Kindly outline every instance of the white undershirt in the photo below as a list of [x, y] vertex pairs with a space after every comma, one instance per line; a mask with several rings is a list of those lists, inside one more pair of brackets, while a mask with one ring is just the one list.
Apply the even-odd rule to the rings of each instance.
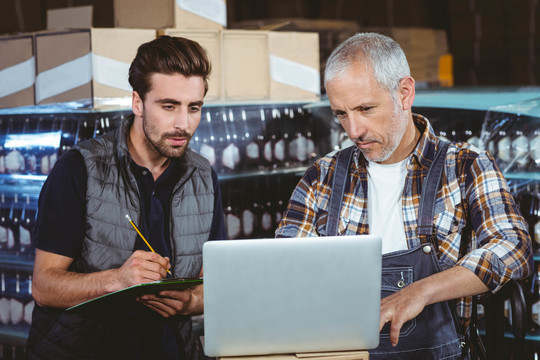
[[368, 174], [368, 218], [370, 234], [379, 235], [382, 239], [382, 254], [408, 249], [404, 227], [402, 209], [402, 195], [407, 171], [406, 167], [407, 159], [398, 163], [392, 164], [381, 164], [374, 162], [368, 162], [367, 168]]

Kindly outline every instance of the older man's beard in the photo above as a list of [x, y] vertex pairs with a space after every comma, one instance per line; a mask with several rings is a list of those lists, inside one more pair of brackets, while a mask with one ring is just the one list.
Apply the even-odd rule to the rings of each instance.
[[[397, 104], [395, 104], [391, 122], [389, 128], [389, 140], [387, 144], [383, 145], [379, 151], [375, 151], [371, 149], [360, 149], [360, 150], [366, 159], [373, 162], [384, 162], [392, 155], [399, 145], [407, 127], [407, 117], [401, 110]], [[367, 142], [372, 141], [381, 143], [377, 139], [373, 139], [368, 136], [355, 139], [355, 142]]]
[[[143, 111], [142, 117], [143, 125], [143, 129], [145, 136], [145, 145], [148, 151], [158, 153], [162, 156], [168, 158], [180, 158], [185, 154], [192, 136], [193, 135], [185, 131], [179, 131], [160, 134], [152, 124], [152, 121], [147, 119], [146, 113]], [[169, 138], [177, 138], [182, 137], [186, 138], [186, 143], [181, 146], [171, 146], [165, 141]], [[152, 137], [160, 137], [156, 141]]]

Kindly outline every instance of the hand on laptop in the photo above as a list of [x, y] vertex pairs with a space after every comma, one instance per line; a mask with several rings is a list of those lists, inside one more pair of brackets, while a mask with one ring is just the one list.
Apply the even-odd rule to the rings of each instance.
[[382, 299], [380, 310], [380, 329], [382, 329], [385, 323], [390, 322], [390, 340], [393, 345], [397, 345], [399, 339], [400, 329], [405, 322], [414, 318], [422, 311], [425, 306], [437, 302], [460, 298], [466, 296], [475, 295], [488, 291], [487, 287], [470, 269], [460, 266], [455, 266], [451, 268], [419, 280], [411, 284], [397, 292]]

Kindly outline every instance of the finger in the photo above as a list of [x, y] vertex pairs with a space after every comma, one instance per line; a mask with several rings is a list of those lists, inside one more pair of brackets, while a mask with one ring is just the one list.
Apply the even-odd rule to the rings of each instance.
[[159, 303], [162, 304], [167, 307], [173, 309], [176, 313], [180, 312], [186, 308], [186, 306], [187, 302], [181, 301], [177, 299], [166, 297], [162, 297], [162, 296], [158, 294], [159, 295], [142, 295], [140, 298], [142, 301], [151, 302], [155, 304]]
[[162, 298], [168, 298], [180, 301], [184, 303], [188, 303], [191, 299], [192, 295], [191, 291], [188, 289], [184, 290], [168, 290], [160, 291], [159, 293], [159, 297]]
[[174, 315], [174, 313], [170, 312], [167, 308], [163, 307], [160, 303], [151, 301], [144, 301], [140, 300], [141, 303], [148, 308], [153, 311], [166, 318], [170, 317]]
[[380, 327], [379, 331], [381, 331], [385, 325], [386, 324], [390, 322], [391, 322], [391, 318], [385, 315], [381, 314], [380, 323]]
[[397, 322], [395, 321], [396, 320], [392, 321], [390, 328], [390, 341], [392, 345], [393, 346], [397, 346], [399, 339], [400, 330], [402, 326], [402, 324]]
[[139, 259], [145, 260], [152, 263], [157, 263], [166, 269], [170, 268], [170, 259], [167, 257], [163, 257], [157, 253], [148, 251], [138, 250], [133, 253], [132, 257]]

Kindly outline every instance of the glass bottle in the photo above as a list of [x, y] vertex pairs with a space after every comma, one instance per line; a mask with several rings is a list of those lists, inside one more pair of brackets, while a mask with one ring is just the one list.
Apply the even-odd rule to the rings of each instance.
[[32, 240], [33, 238], [32, 234], [34, 226], [37, 213], [36, 205], [32, 204], [30, 200], [30, 196], [26, 194], [26, 199], [23, 207], [21, 216], [20, 233], [20, 249], [21, 253], [25, 254], [30, 252], [33, 242]]
[[499, 165], [503, 171], [512, 159], [511, 145], [511, 141], [510, 136], [507, 135], [506, 131], [500, 131], [499, 133], [500, 137], [497, 143], [497, 157]]
[[241, 160], [240, 151], [239, 147], [237, 145], [239, 138], [235, 124], [234, 114], [233, 109], [229, 108], [228, 113], [223, 112], [222, 116], [225, 133], [225, 143], [222, 152], [222, 165], [226, 171], [234, 171], [237, 167]]
[[199, 154], [206, 158], [209, 162], [212, 167], [216, 164], [216, 158], [215, 143], [216, 139], [214, 135], [213, 128], [214, 123], [211, 111], [209, 109], [205, 115], [205, 119], [201, 119], [201, 123], [204, 123], [202, 129], [206, 130], [200, 133], [201, 139], [201, 144], [199, 150]]
[[537, 267], [536, 278], [536, 288], [537, 292], [536, 293], [536, 301], [532, 304], [531, 309], [531, 319], [535, 327], [540, 327], [540, 287], [538, 283], [540, 278], [540, 272], [538, 268]]
[[538, 171], [536, 170], [540, 168], [540, 129], [536, 129], [533, 133], [531, 138], [529, 142], [529, 146], [530, 150], [529, 156], [531, 159], [533, 163], [533, 171]]
[[248, 171], [257, 170], [262, 168], [262, 164], [261, 159], [263, 144], [262, 144], [264, 136], [264, 112], [262, 109], [251, 107], [247, 107], [241, 110], [241, 118], [243, 133], [244, 139], [245, 137], [243, 155], [244, 153], [243, 170]]
[[19, 234], [20, 236], [20, 228], [22, 212], [22, 207], [18, 199], [18, 193], [14, 193], [14, 198], [12, 202], [9, 220], [8, 241], [9, 243], [11, 237], [14, 239], [12, 240], [13, 246], [12, 251], [14, 251], [18, 254], [20, 254], [21, 248], [20, 239]]
[[281, 167], [286, 165], [287, 155], [287, 147], [289, 134], [288, 134], [286, 126], [287, 126], [284, 120], [285, 116], [282, 116], [282, 111], [278, 108], [274, 108], [272, 112], [272, 117], [273, 131], [272, 135], [273, 141], [273, 157], [274, 161], [273, 168]]
[[529, 162], [529, 141], [527, 137], [523, 133], [521, 130], [517, 130], [511, 144], [512, 159], [516, 161], [517, 168], [521, 170], [526, 169]]
[[9, 206], [6, 202], [5, 195], [2, 193], [0, 196], [0, 250], [4, 251], [8, 251], [8, 230]]

